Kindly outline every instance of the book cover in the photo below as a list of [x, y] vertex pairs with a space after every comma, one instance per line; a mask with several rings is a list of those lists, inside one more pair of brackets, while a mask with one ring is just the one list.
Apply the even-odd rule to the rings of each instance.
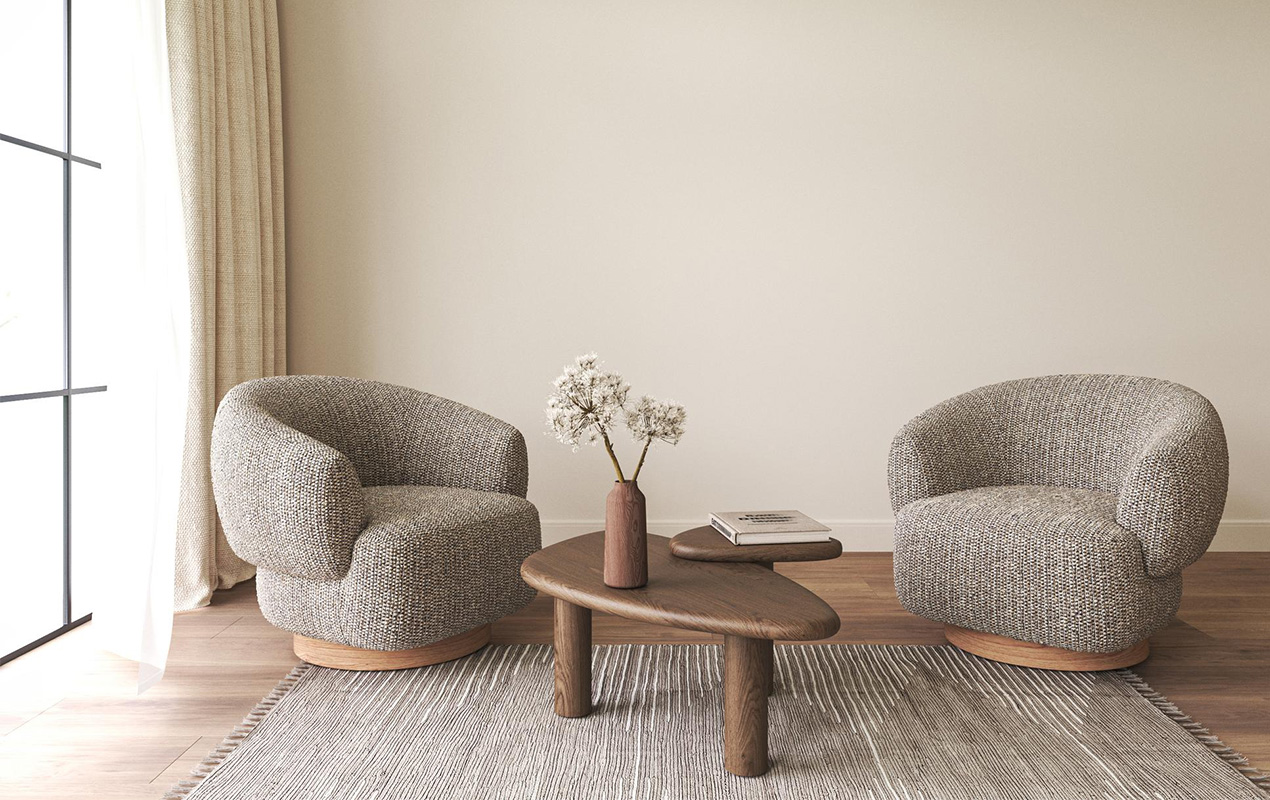
[[756, 534], [788, 534], [822, 532], [827, 534], [831, 529], [797, 510], [768, 511], [711, 512], [711, 522], [717, 521], [735, 536], [746, 536]]

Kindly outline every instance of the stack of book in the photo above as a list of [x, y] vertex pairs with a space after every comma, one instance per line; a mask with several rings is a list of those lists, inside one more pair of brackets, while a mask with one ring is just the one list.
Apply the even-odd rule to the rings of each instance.
[[710, 513], [710, 522], [713, 527], [735, 545], [785, 544], [829, 541], [831, 529], [800, 512], [792, 510], [776, 511], [718, 512]]

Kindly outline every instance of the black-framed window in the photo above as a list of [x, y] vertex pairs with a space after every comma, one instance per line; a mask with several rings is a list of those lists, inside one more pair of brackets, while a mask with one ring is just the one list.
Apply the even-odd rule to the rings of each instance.
[[105, 53], [96, 5], [84, 2], [85, 19], [73, 15], [72, 0], [0, 0], [0, 560], [6, 576], [0, 583], [0, 665], [91, 618], [92, 605], [87, 560], [92, 551], [93, 512], [80, 501], [76, 485], [93, 483], [93, 471], [104, 469], [106, 354], [101, 330], [108, 301], [100, 290], [108, 280], [108, 256], [94, 239], [101, 226], [100, 154], [91, 152], [105, 121], [101, 112], [108, 70], [93, 57]]

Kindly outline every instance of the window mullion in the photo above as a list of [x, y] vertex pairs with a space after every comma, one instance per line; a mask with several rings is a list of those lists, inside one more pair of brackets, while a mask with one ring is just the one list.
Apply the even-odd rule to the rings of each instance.
[[[71, 319], [71, 188], [72, 161], [68, 158], [63, 161], [63, 334], [64, 388], [67, 392], [63, 399], [63, 625], [72, 623], [72, 566], [71, 473], [72, 398], [69, 392], [72, 386]], [[71, 12], [72, 0], [64, 0], [64, 104], [65, 150], [68, 155], [72, 152], [71, 53]]]

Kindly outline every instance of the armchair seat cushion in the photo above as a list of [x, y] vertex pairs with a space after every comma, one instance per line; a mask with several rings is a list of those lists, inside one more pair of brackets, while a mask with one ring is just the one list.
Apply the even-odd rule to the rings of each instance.
[[1034, 485], [1011, 485], [968, 489], [912, 501], [897, 510], [895, 536], [895, 581], [900, 602], [911, 612], [933, 620], [1026, 641], [1086, 652], [1115, 652], [1131, 646], [1166, 625], [1177, 608], [1181, 593], [1181, 576], [1154, 578], [1147, 575], [1140, 537], [1117, 524], [1117, 495], [1106, 491]]
[[362, 490], [367, 523], [354, 544], [351, 566], [346, 576], [335, 580], [321, 580], [260, 569], [258, 583], [262, 608], [271, 623], [301, 635], [366, 649], [399, 650], [420, 647], [491, 622], [523, 607], [535, 594], [518, 575], [521, 562], [540, 547], [539, 519], [534, 505], [515, 495], [448, 487], [406, 485], [368, 487]]

